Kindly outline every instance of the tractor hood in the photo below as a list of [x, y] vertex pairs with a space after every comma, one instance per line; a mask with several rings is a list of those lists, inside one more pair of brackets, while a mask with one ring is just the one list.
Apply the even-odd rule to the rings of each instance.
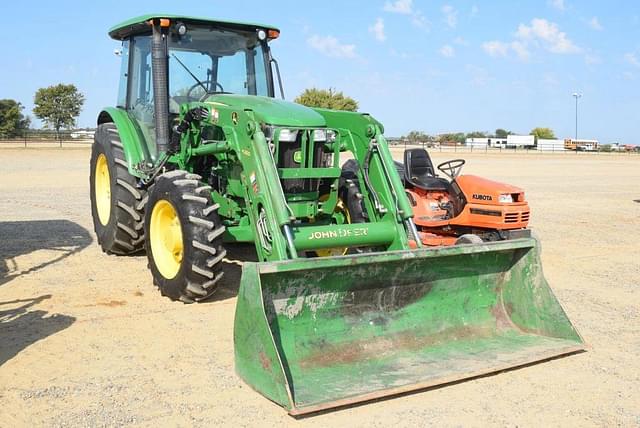
[[499, 204], [500, 196], [506, 194], [512, 195], [513, 202], [524, 202], [524, 190], [518, 187], [477, 176], [471, 175], [463, 175], [456, 178], [456, 182], [464, 193], [468, 201], [478, 204], [491, 205]]
[[325, 127], [326, 123], [322, 115], [312, 109], [299, 104], [268, 97], [244, 95], [226, 94], [210, 96], [205, 102], [209, 104], [222, 104], [242, 110], [252, 110], [260, 121], [270, 125], [300, 127]]

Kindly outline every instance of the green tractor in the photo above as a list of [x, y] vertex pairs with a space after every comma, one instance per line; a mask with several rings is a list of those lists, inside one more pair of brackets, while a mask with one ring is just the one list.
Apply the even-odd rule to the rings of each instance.
[[[525, 239], [433, 249], [420, 249], [412, 211], [389, 151], [380, 122], [366, 114], [310, 108], [274, 98], [277, 90], [284, 97], [278, 67], [268, 44], [280, 34], [273, 26], [169, 15], [147, 15], [123, 22], [110, 30], [110, 37], [123, 42], [118, 104], [99, 113], [90, 174], [92, 215], [99, 244], [107, 254], [127, 255], [146, 250], [153, 279], [164, 296], [187, 303], [206, 300], [221, 283], [225, 270], [225, 247], [238, 242], [254, 242], [259, 262], [244, 262], [238, 295], [234, 331], [236, 371], [253, 388], [297, 415], [474, 376], [581, 350], [585, 346], [550, 290], [542, 274], [535, 239]], [[357, 167], [344, 171], [340, 164], [341, 157], [354, 159]]]

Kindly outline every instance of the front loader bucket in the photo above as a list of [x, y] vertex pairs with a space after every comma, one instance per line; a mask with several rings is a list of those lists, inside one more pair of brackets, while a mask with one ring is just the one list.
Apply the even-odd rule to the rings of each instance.
[[582, 350], [585, 346], [544, 279], [535, 239], [526, 238], [485, 244], [325, 258], [301, 259], [279, 262], [245, 264], [238, 299], [234, 331], [236, 371], [249, 385], [293, 414], [302, 414], [482, 375]]

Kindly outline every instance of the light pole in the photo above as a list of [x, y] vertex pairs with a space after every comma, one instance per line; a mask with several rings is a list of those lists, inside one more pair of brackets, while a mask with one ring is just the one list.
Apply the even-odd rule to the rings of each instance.
[[582, 93], [575, 92], [571, 95], [575, 98], [575, 136], [576, 152], [577, 150], [578, 130], [578, 99], [582, 97]]

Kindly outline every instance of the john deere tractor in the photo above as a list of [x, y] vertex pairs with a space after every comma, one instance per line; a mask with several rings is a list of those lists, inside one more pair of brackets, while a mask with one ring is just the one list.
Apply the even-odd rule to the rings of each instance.
[[[276, 27], [171, 15], [146, 15], [126, 21], [110, 29], [109, 36], [122, 42], [122, 64], [117, 105], [100, 112], [90, 165], [91, 205], [98, 242], [106, 254], [127, 255], [146, 250], [153, 281], [166, 297], [188, 303], [204, 300], [216, 290], [225, 272], [225, 247], [237, 242], [254, 242], [259, 262], [244, 262], [233, 330], [237, 373], [255, 389], [296, 415], [486, 373], [582, 349], [583, 343], [549, 289], [540, 268], [535, 239], [528, 239], [431, 249], [410, 249], [420, 245], [411, 207], [383, 136], [383, 125], [367, 114], [311, 108], [276, 99], [276, 90], [283, 96], [279, 69], [268, 44], [280, 35]], [[352, 158], [358, 166], [345, 175], [340, 166], [340, 157]]]

